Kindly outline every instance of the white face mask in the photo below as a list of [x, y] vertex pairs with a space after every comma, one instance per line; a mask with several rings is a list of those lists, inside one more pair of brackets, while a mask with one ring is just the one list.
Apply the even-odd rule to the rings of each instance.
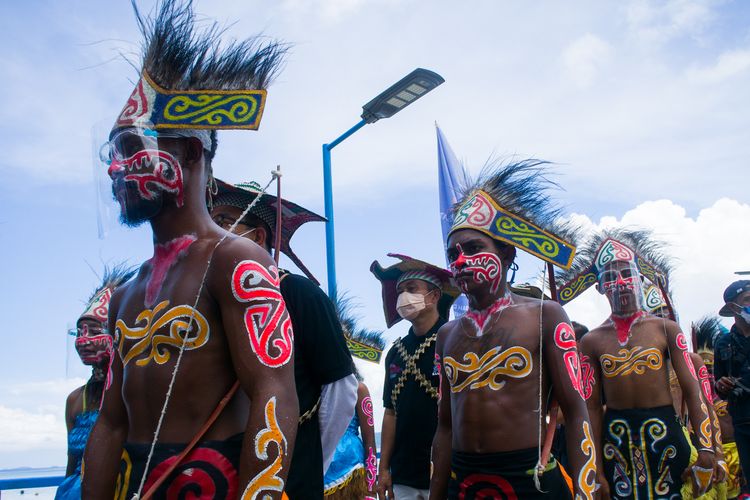
[[426, 307], [424, 295], [416, 293], [403, 292], [398, 296], [396, 308], [399, 315], [406, 320], [411, 320], [417, 317], [420, 312]]

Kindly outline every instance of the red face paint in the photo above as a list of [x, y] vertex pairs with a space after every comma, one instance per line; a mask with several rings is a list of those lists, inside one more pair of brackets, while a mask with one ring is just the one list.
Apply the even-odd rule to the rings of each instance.
[[122, 175], [125, 182], [131, 182], [136, 184], [139, 195], [146, 200], [155, 200], [161, 192], [168, 192], [176, 195], [176, 203], [178, 207], [183, 206], [183, 188], [182, 171], [178, 160], [168, 152], [156, 149], [144, 149], [138, 151], [131, 156], [121, 160], [113, 159], [110, 164], [108, 171], [109, 176], [114, 179]]
[[146, 307], [152, 307], [155, 303], [161, 290], [164, 280], [169, 270], [179, 258], [185, 254], [190, 246], [198, 238], [194, 235], [186, 235], [174, 239], [162, 245], [156, 245], [154, 249], [154, 255], [151, 261], [151, 272], [146, 286], [145, 303]]
[[647, 315], [644, 311], [639, 311], [629, 316], [623, 317], [616, 316], [614, 315], [610, 316], [610, 320], [616, 327], [618, 343], [624, 346], [628, 341], [632, 326], [637, 320]]
[[488, 252], [481, 252], [468, 256], [464, 254], [460, 244], [457, 247], [459, 251], [459, 255], [450, 265], [453, 274], [462, 290], [466, 292], [468, 287], [465, 280], [470, 279], [476, 284], [487, 283], [490, 285], [490, 293], [494, 294], [498, 291], [502, 278], [502, 263], [499, 257], [495, 254]]
[[110, 355], [112, 351], [112, 338], [109, 334], [103, 333], [91, 335], [87, 324], [83, 324], [80, 330], [81, 334], [75, 340], [75, 346], [80, 358], [85, 365], [98, 365], [109, 360]]
[[[270, 367], [278, 367], [287, 363], [291, 357], [293, 348], [293, 335], [291, 321], [286, 311], [286, 305], [278, 288], [280, 283], [277, 270], [273, 267], [267, 269], [256, 261], [246, 260], [238, 263], [234, 270], [231, 283], [233, 295], [239, 302], [261, 302], [250, 306], [246, 309], [244, 320], [251, 344], [253, 350], [263, 364]], [[271, 339], [278, 327], [281, 332], [281, 338]], [[270, 353], [272, 346], [277, 354]]]

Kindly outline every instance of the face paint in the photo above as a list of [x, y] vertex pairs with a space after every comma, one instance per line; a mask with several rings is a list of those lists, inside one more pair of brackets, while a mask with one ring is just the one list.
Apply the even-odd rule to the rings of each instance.
[[484, 333], [484, 329], [487, 324], [489, 319], [494, 315], [498, 314], [513, 304], [512, 299], [510, 294], [508, 294], [493, 303], [489, 308], [481, 311], [470, 310], [463, 316], [466, 318], [472, 323], [477, 336], [482, 336]]
[[[181, 305], [168, 309], [170, 301], [163, 301], [151, 309], [146, 309], [137, 316], [135, 322], [143, 326], [128, 327], [122, 319], [118, 319], [115, 326], [115, 334], [119, 344], [119, 351], [125, 365], [150, 349], [147, 355], [135, 361], [137, 366], [147, 366], [152, 361], [162, 365], [171, 358], [169, 347], [179, 350], [186, 335], [185, 350], [194, 350], [200, 348], [206, 344], [210, 337], [209, 325], [206, 319], [198, 310], [186, 305]], [[136, 340], [135, 344], [126, 347], [126, 340]], [[167, 328], [168, 334], [157, 334], [157, 332]], [[188, 332], [187, 328], [192, 316], [192, 324]]]
[[609, 319], [616, 329], [618, 342], [622, 347], [627, 344], [631, 334], [633, 325], [639, 320], [648, 314], [642, 311], [639, 311], [626, 317], [622, 317], [611, 315]]
[[[514, 378], [523, 378], [530, 374], [533, 368], [531, 353], [523, 347], [515, 346], [503, 351], [499, 345], [486, 352], [481, 358], [477, 354], [470, 352], [464, 354], [463, 363], [447, 356], [443, 360], [444, 370], [450, 384], [452, 393], [458, 393], [467, 388], [473, 390], [488, 387], [492, 390], [499, 390], [506, 384], [505, 380], [498, 381], [497, 378], [502, 376]], [[466, 376], [460, 383], [458, 377], [465, 374]]]
[[575, 336], [575, 332], [572, 326], [567, 323], [559, 323], [555, 329], [554, 336], [554, 342], [557, 347], [563, 351], [563, 361], [569, 377], [572, 386], [581, 397], [585, 399], [581, 379], [581, 371]]
[[366, 460], [366, 479], [368, 491], [374, 491], [374, 486], [376, 482], [377, 476], [377, 459], [374, 451], [372, 447], [368, 447], [368, 456]]
[[242, 500], [253, 500], [271, 498], [263, 492], [282, 492], [284, 487], [284, 480], [278, 475], [282, 469], [282, 461], [287, 452], [287, 441], [278, 424], [276, 413], [276, 397], [271, 397], [265, 407], [265, 427], [255, 436], [254, 449], [256, 457], [262, 461], [269, 460], [269, 444], [275, 444], [277, 451], [277, 455], [270, 465], [252, 479], [242, 495]]
[[154, 257], [150, 260], [151, 270], [146, 286], [145, 301], [145, 307], [152, 307], [156, 301], [161, 290], [164, 281], [169, 270], [176, 262], [180, 258], [185, 255], [191, 244], [197, 240], [196, 235], [186, 235], [174, 239], [164, 244], [154, 246]]
[[592, 396], [595, 383], [594, 368], [589, 357], [585, 355], [580, 355], [581, 377], [581, 386], [583, 399], [587, 400]]
[[634, 262], [627, 262], [617, 261], [606, 266], [599, 274], [599, 283], [600, 289], [606, 296], [610, 304], [613, 314], [620, 316], [626, 316], [643, 310], [643, 292], [642, 285], [639, 273]]
[[645, 349], [639, 346], [629, 349], [620, 349], [617, 355], [611, 355], [605, 354], [600, 356], [600, 362], [603, 375], [608, 378], [633, 374], [640, 375], [644, 374], [647, 369], [658, 370], [662, 368], [663, 362], [661, 352], [655, 348], [651, 348]]
[[679, 332], [676, 337], [675, 341], [677, 346], [682, 352], [685, 362], [690, 372], [694, 379], [698, 379], [694, 365], [689, 353], [687, 349], [688, 348], [686, 339], [683, 333]]
[[[293, 336], [291, 320], [287, 312], [285, 303], [279, 289], [280, 283], [276, 267], [272, 266], [267, 268], [252, 259], [239, 262], [233, 272], [231, 283], [232, 293], [237, 301], [252, 303], [245, 311], [244, 320], [252, 348], [261, 363], [269, 367], [281, 367], [291, 359], [293, 348]], [[277, 330], [281, 333], [280, 339], [276, 334]]]
[[373, 411], [373, 404], [371, 399], [368, 395], [361, 401], [361, 407], [363, 412], [367, 419], [367, 425], [374, 426]]
[[459, 286], [464, 293], [467, 293], [469, 280], [477, 284], [488, 283], [490, 288], [490, 293], [494, 295], [498, 291], [502, 278], [502, 263], [500, 259], [496, 254], [487, 252], [481, 252], [468, 256], [464, 254], [460, 244], [457, 245], [459, 253], [458, 257], [450, 264], [450, 268]]
[[[591, 433], [589, 422], [583, 421], [583, 429], [584, 437], [581, 443], [580, 448], [586, 460], [578, 475], [578, 488], [584, 496], [582, 498], [589, 500], [593, 500], [596, 487], [596, 452]], [[581, 495], [577, 495], [577, 500]]]
[[[79, 335], [75, 340], [75, 347], [83, 363], [88, 366], [95, 365], [100, 365], [108, 361], [112, 350], [112, 336], [106, 333], [102, 333], [94, 334], [94, 332], [89, 330], [88, 324], [83, 324], [79, 330]], [[102, 330], [97, 331], [102, 332]]]

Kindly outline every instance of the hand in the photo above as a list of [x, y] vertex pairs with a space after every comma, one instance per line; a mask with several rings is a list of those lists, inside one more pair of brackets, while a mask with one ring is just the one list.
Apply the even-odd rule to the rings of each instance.
[[708, 490], [712, 483], [713, 474], [715, 465], [715, 458], [714, 454], [707, 451], [699, 451], [697, 461], [685, 469], [682, 476], [683, 480], [690, 480], [693, 488], [693, 497], [697, 498], [702, 495]]
[[596, 480], [598, 487], [596, 491], [596, 498], [604, 500], [608, 500], [611, 496], [609, 487], [608, 482], [604, 475], [598, 472]]
[[725, 482], [727, 480], [729, 471], [728, 472], [728, 467], [723, 457], [717, 457], [716, 464], [714, 471], [714, 482], [717, 483]]
[[380, 500], [386, 500], [386, 498], [390, 500], [394, 500], [395, 498], [392, 487], [392, 480], [390, 472], [387, 468], [381, 468], [379, 471], [377, 483], [377, 490], [378, 496]]
[[717, 391], [723, 395], [727, 394], [736, 386], [734, 378], [730, 377], [723, 377], [715, 382], [715, 387]]

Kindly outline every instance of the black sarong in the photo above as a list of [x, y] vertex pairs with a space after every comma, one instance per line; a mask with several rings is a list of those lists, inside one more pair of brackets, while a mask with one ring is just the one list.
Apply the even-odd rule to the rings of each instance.
[[[153, 495], [153, 500], [195, 498], [221, 500], [226, 499], [236, 499], [238, 495], [238, 471], [243, 435], [239, 434], [225, 441], [208, 441], [198, 444], [175, 469]], [[115, 500], [129, 500], [138, 489], [144, 470], [150, 447], [150, 444], [135, 444], [125, 443], [122, 454], [119, 475], [117, 479]], [[141, 495], [148, 491], [150, 487], [174, 461], [186, 445], [157, 444], [154, 451]]]
[[630, 409], [620, 410], [608, 408], [603, 421], [603, 463], [612, 499], [653, 498], [679, 499], [682, 482], [681, 475], [689, 464], [690, 449], [672, 405], [645, 409]]
[[572, 499], [572, 494], [556, 461], [552, 458], [545, 473], [540, 476], [541, 493], [534, 485], [533, 474], [538, 458], [538, 450], [534, 448], [513, 451], [481, 454], [453, 451], [451, 459], [451, 476], [448, 488], [448, 498], [460, 500], [501, 499], [513, 500], [518, 499]]

